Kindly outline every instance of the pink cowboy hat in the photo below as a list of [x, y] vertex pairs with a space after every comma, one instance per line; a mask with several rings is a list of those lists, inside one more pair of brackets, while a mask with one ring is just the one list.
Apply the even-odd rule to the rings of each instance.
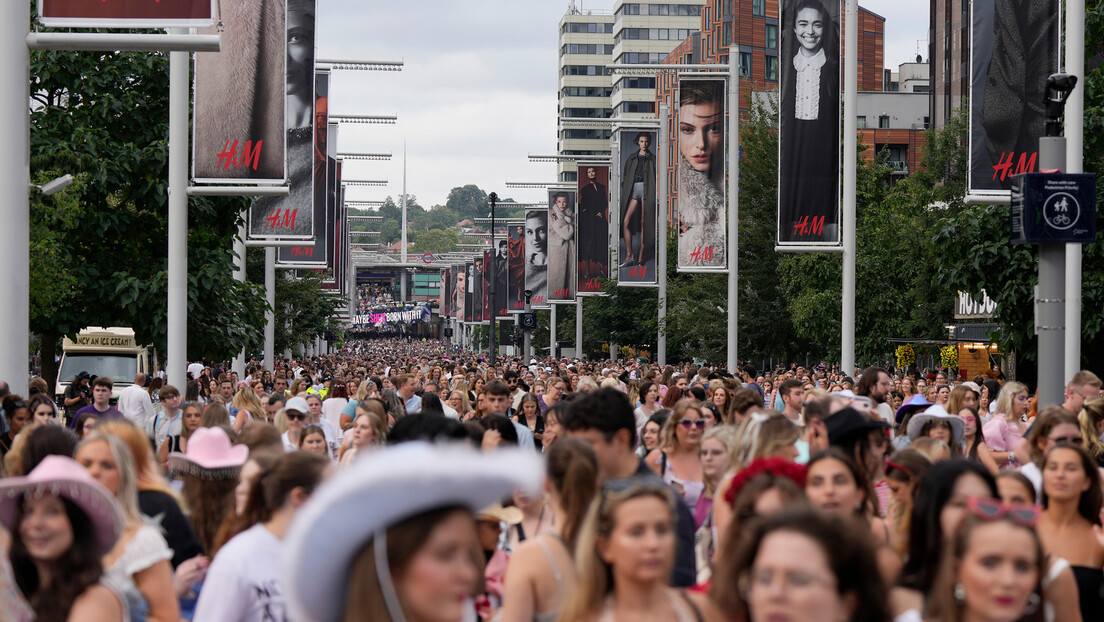
[[0, 522], [13, 533], [18, 527], [16, 523], [20, 499], [27, 495], [40, 496], [44, 494], [54, 495], [72, 502], [86, 514], [91, 522], [100, 553], [105, 554], [112, 549], [121, 532], [124, 523], [122, 510], [113, 494], [93, 478], [85, 468], [69, 457], [57, 455], [46, 456], [27, 476], [0, 480]]
[[204, 479], [225, 479], [236, 478], [248, 458], [249, 450], [244, 444], [232, 445], [229, 437], [223, 429], [215, 427], [200, 427], [194, 431], [188, 439], [186, 453], [172, 452], [169, 456], [170, 470], [176, 473], [188, 473]]

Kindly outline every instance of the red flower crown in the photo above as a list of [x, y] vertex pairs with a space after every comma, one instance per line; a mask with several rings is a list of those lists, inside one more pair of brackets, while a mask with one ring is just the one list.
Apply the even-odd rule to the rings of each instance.
[[805, 465], [795, 463], [779, 458], [757, 458], [735, 476], [731, 485], [725, 495], [725, 500], [729, 505], [733, 505], [737, 496], [744, 485], [759, 475], [770, 474], [779, 477], [784, 477], [793, 481], [799, 488], [804, 489], [807, 470]]

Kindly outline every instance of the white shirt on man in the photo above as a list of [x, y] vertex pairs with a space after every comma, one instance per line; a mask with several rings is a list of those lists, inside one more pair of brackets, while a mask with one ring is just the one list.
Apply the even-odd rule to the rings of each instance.
[[148, 430], [153, 420], [155, 413], [150, 395], [144, 387], [133, 384], [124, 388], [120, 393], [117, 406], [118, 410], [123, 413], [125, 417], [134, 423], [142, 430]]

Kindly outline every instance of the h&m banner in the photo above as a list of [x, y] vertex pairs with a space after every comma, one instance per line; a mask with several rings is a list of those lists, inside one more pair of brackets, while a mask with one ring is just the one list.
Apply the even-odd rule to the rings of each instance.
[[577, 258], [578, 265], [577, 284], [577, 295], [582, 296], [600, 293], [601, 289], [598, 278], [609, 278], [609, 166], [579, 162], [578, 167]]
[[676, 120], [678, 182], [677, 186], [678, 270], [682, 272], [722, 272], [726, 270], [727, 242], [725, 164], [725, 109], [726, 80], [722, 78], [684, 78], [679, 81]]
[[576, 233], [577, 233], [576, 190], [549, 189], [548, 194], [548, 297], [551, 302], [566, 302], [575, 300], [575, 284], [577, 273]]

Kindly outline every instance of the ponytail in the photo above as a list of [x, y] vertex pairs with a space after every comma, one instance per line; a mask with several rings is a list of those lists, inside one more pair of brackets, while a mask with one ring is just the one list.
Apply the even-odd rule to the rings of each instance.
[[548, 453], [547, 475], [556, 492], [566, 517], [561, 527], [561, 535], [568, 549], [574, 551], [578, 533], [591, 501], [597, 492], [598, 468], [595, 453], [589, 445], [576, 439], [563, 439], [552, 445]]

